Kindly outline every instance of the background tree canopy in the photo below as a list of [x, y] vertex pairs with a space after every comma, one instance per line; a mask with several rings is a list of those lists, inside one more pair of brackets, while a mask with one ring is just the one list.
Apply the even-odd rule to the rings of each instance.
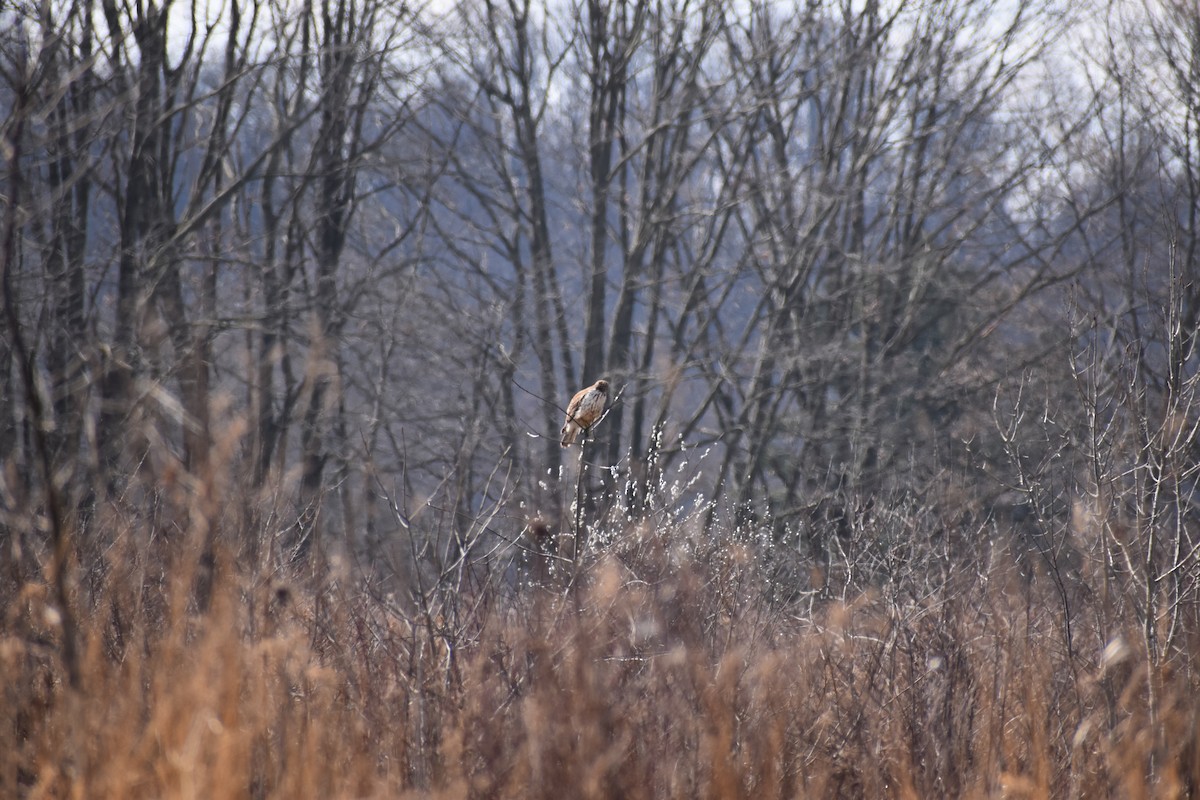
[[[1136, 571], [1142, 581], [1196, 583], [1195, 499], [1200, 145], [1200, 18], [1189, 4], [998, 2], [731, 3], [711, 0], [451, 3], [425, 6], [385, 0], [100, 3], [63, 1], [12, 5], [2, 15], [4, 290], [10, 318], [0, 341], [0, 434], [7, 541], [41, 541], [45, 530], [15, 522], [50, 483], [86, 546], [100, 507], [153, 520], [164, 485], [220, 473], [247, 492], [235, 515], [255, 559], [302, 559], [317, 542], [404, 577], [440, 569], [477, 545], [494, 554], [535, 529], [569, 536], [581, 501], [589, 519], [624, 523], [693, 515], [701, 529], [762, 538], [792, 559], [851, 560], [846, 538], [877, 503], [930, 503], [947, 546], [1017, 508], [1056, 546], [1121, 550], [1120, 542], [1068, 542], [1086, 508], [1171, 525]], [[602, 376], [617, 398], [585, 460], [592, 467], [576, 495], [577, 464], [556, 440], [567, 397]]]

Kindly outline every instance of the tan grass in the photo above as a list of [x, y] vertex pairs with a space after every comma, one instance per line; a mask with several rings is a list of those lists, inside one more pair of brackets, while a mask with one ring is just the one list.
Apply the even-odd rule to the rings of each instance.
[[851, 602], [816, 603], [810, 613], [770, 602], [736, 547], [728, 558], [687, 559], [668, 547], [645, 548], [644, 562], [601, 557], [588, 564], [578, 592], [530, 588], [461, 600], [456, 623], [401, 612], [363, 591], [353, 575], [315, 560], [300, 576], [262, 575], [220, 537], [206, 566], [205, 540], [190, 528], [171, 539], [129, 529], [113, 534], [104, 569], [77, 583], [82, 685], [73, 691], [64, 679], [60, 627], [52, 593], [39, 578], [8, 587], [0, 639], [0, 797], [290, 798], [373, 797], [487, 798], [1185, 797], [1200, 787], [1195, 679], [1184, 658], [1150, 668], [1138, 651], [1136, 634], [1102, 637], [1077, 617], [1072, 650], [1065, 647], [1062, 607], [1045, 578], [1017, 586], [985, 575], [948, 581], [920, 598], [866, 591]]

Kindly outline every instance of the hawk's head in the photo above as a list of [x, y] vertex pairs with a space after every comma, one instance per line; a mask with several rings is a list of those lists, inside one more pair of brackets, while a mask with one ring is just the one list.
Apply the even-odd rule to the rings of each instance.
[[597, 390], [603, 394], [607, 394], [609, 387], [609, 382], [605, 380], [600, 380], [596, 382], [595, 387]]

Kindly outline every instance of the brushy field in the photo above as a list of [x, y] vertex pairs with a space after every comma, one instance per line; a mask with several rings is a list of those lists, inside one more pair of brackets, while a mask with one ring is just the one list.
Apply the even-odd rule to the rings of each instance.
[[[0, 608], [0, 797], [183, 798], [477, 797], [482, 798], [1185, 797], [1200, 788], [1200, 707], [1187, 641], [1168, 658], [1148, 658], [1144, 630], [1085, 579], [1068, 584], [1045, 569], [1021, 569], [1003, 547], [961, 563], [950, 556], [923, 585], [884, 581], [843, 598], [817, 590], [800, 600], [773, 595], [756, 548], [733, 537], [700, 548], [684, 524], [628, 527], [583, 562], [573, 587], [564, 568], [535, 580], [465, 582], [457, 593], [414, 605], [386, 594], [353, 561], [318, 548], [298, 569], [265, 569], [225, 505], [192, 486], [136, 525], [114, 513], [89, 520], [90, 542], [76, 545], [68, 622], [42, 569], [50, 555], [14, 537]], [[74, 680], [64, 640], [68, 634], [76, 644]]]

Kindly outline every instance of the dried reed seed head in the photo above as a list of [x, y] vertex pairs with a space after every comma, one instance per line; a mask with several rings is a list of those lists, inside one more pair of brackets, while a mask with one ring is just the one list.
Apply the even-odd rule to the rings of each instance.
[[289, 605], [292, 600], [292, 589], [289, 584], [282, 582], [276, 582], [271, 589], [271, 599], [273, 604], [277, 609], [281, 609]]

